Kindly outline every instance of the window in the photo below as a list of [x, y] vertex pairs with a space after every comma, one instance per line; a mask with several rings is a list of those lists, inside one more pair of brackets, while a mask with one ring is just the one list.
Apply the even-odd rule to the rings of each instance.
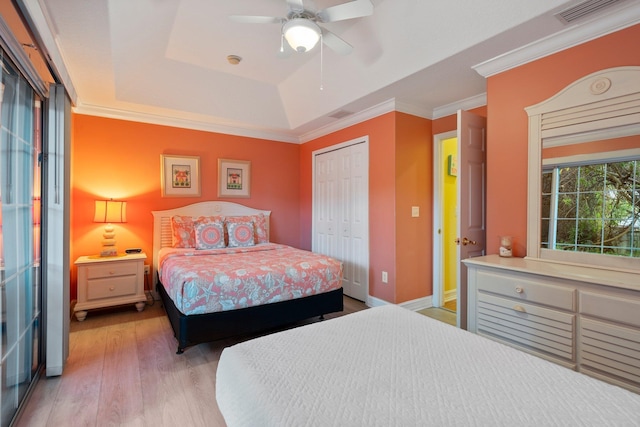
[[556, 165], [551, 168], [543, 168], [542, 175], [541, 228], [541, 248], [640, 258], [640, 158], [613, 162], [597, 162], [574, 165]]

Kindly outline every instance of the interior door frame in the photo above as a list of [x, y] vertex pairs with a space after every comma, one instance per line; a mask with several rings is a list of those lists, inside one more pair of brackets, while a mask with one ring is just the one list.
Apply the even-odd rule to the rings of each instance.
[[452, 138], [458, 138], [458, 131], [454, 130], [438, 134], [433, 136], [433, 201], [433, 262], [433, 288], [432, 303], [433, 307], [442, 307], [444, 303], [443, 275], [444, 277], [443, 266], [442, 248], [444, 243], [442, 232], [443, 221], [442, 214], [443, 184], [443, 179], [444, 169], [441, 157], [443, 152], [442, 147], [443, 141]]

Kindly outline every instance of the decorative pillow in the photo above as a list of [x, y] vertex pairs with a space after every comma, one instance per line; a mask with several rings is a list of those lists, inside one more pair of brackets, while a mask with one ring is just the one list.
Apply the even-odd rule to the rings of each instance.
[[172, 241], [172, 247], [177, 248], [194, 248], [196, 243], [195, 238], [193, 219], [191, 216], [181, 216], [175, 215], [171, 217]]
[[208, 220], [207, 221], [213, 222], [217, 221], [223, 223], [225, 218], [222, 216], [201, 216], [195, 219], [190, 216], [183, 216], [175, 215], [171, 217], [172, 241], [172, 247], [177, 248], [196, 248], [195, 222]]
[[203, 249], [225, 248], [224, 227], [224, 223], [221, 221], [204, 219], [194, 222], [195, 228], [196, 249], [200, 250]]
[[254, 230], [253, 222], [227, 222], [228, 242], [228, 247], [246, 247], [255, 245]]
[[261, 213], [256, 215], [238, 216], [225, 218], [225, 222], [228, 224], [232, 223], [247, 222], [252, 222], [254, 227], [254, 241], [256, 244], [261, 243], [268, 243], [269, 241], [267, 232], [266, 221], [266, 217]]
[[264, 214], [260, 213], [260, 214], [254, 215], [255, 237], [255, 243], [268, 243], [269, 241], [268, 235], [267, 233], [266, 218]]

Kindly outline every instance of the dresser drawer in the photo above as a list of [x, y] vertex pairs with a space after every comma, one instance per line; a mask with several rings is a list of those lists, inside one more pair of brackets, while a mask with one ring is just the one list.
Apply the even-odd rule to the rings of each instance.
[[640, 328], [640, 298], [614, 296], [582, 291], [579, 294], [579, 312], [582, 314], [621, 323]]
[[545, 283], [539, 280], [512, 275], [505, 275], [498, 273], [487, 271], [478, 271], [478, 290], [482, 292], [488, 292], [516, 299], [520, 301], [541, 304], [570, 311], [575, 311], [575, 289], [567, 287], [558, 286]]
[[139, 263], [135, 262], [115, 262], [107, 264], [100, 264], [85, 266], [87, 275], [87, 279], [92, 280], [90, 279], [103, 278], [124, 275], [136, 275]]
[[575, 323], [576, 316], [573, 314], [560, 312], [510, 299], [488, 294], [479, 294], [478, 299], [478, 311], [477, 334], [494, 337], [520, 348], [527, 349], [571, 362], [575, 361], [574, 341]]
[[581, 348], [580, 371], [587, 371], [613, 378], [618, 383], [638, 391], [640, 390], [640, 329], [615, 325], [581, 317], [580, 323], [579, 334]]
[[88, 280], [86, 294], [87, 292], [87, 301], [131, 295], [135, 295], [137, 291], [137, 276], [133, 275], [129, 275], [127, 276], [119, 276], [108, 278], [103, 278]]

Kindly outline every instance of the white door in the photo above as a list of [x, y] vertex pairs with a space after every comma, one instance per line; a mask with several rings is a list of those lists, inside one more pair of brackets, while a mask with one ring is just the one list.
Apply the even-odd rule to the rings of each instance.
[[459, 110], [457, 119], [458, 137], [458, 161], [459, 165], [458, 186], [458, 204], [459, 208], [458, 223], [458, 247], [457, 326], [463, 329], [467, 329], [467, 268], [461, 261], [468, 258], [484, 255], [486, 244], [485, 198], [486, 190], [486, 118], [467, 112]]
[[312, 247], [313, 251], [331, 256], [343, 262], [343, 294], [365, 302], [368, 294], [368, 271], [369, 261], [368, 238], [368, 141], [364, 138], [327, 149], [314, 152], [313, 238]]

